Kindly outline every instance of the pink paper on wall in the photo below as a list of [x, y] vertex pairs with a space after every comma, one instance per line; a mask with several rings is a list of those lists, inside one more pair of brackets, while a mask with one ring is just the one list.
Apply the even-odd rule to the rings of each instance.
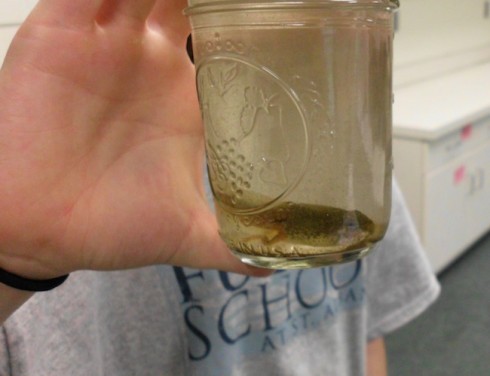
[[454, 183], [455, 185], [459, 184], [465, 179], [466, 175], [466, 166], [462, 165], [463, 166], [459, 166], [454, 172]]
[[472, 137], [473, 128], [472, 124], [468, 124], [461, 130], [460, 135], [461, 139], [463, 140], [467, 140]]

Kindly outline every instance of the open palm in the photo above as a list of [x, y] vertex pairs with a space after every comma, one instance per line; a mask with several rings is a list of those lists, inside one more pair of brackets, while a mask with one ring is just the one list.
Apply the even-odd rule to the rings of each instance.
[[158, 263], [217, 268], [247, 273], [247, 268], [232, 257], [217, 236], [216, 222], [205, 201], [202, 186], [203, 138], [194, 84], [194, 69], [185, 52], [185, 41], [189, 32], [186, 19], [181, 14], [184, 2], [177, 0], [41, 0], [15, 38], [0, 74], [0, 267], [30, 277], [51, 277], [79, 269], [119, 269]]

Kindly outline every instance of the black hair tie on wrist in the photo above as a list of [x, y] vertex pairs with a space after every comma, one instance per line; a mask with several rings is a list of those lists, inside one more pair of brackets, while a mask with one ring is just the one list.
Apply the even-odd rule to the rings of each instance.
[[43, 280], [36, 280], [24, 278], [11, 273], [4, 270], [0, 268], [0, 282], [15, 289], [33, 292], [37, 292], [48, 291], [53, 289], [59, 286], [68, 278], [69, 274], [51, 279]]

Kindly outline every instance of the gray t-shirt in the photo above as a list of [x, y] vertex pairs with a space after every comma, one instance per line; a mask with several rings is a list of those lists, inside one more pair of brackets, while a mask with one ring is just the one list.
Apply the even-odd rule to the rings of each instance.
[[386, 238], [363, 260], [333, 267], [293, 271], [280, 271], [267, 278], [252, 278], [218, 271], [158, 266], [119, 272], [78, 272], [73, 274], [63, 286], [50, 292], [37, 294], [14, 314], [4, 325], [0, 334], [0, 376], [127, 376], [194, 375], [198, 376], [279, 375], [364, 376], [365, 352], [367, 342], [401, 326], [422, 312], [439, 294], [439, 286], [423, 253], [399, 190], [394, 186], [392, 218]]

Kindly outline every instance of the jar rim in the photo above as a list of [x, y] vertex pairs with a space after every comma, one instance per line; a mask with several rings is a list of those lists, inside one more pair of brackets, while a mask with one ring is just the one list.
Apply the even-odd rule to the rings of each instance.
[[184, 10], [184, 14], [187, 15], [223, 10], [224, 6], [226, 10], [249, 9], [280, 9], [301, 7], [302, 8], [320, 8], [336, 6], [349, 7], [354, 7], [358, 6], [382, 8], [392, 10], [396, 10], [400, 5], [399, 0], [265, 0], [188, 0], [188, 7]]

